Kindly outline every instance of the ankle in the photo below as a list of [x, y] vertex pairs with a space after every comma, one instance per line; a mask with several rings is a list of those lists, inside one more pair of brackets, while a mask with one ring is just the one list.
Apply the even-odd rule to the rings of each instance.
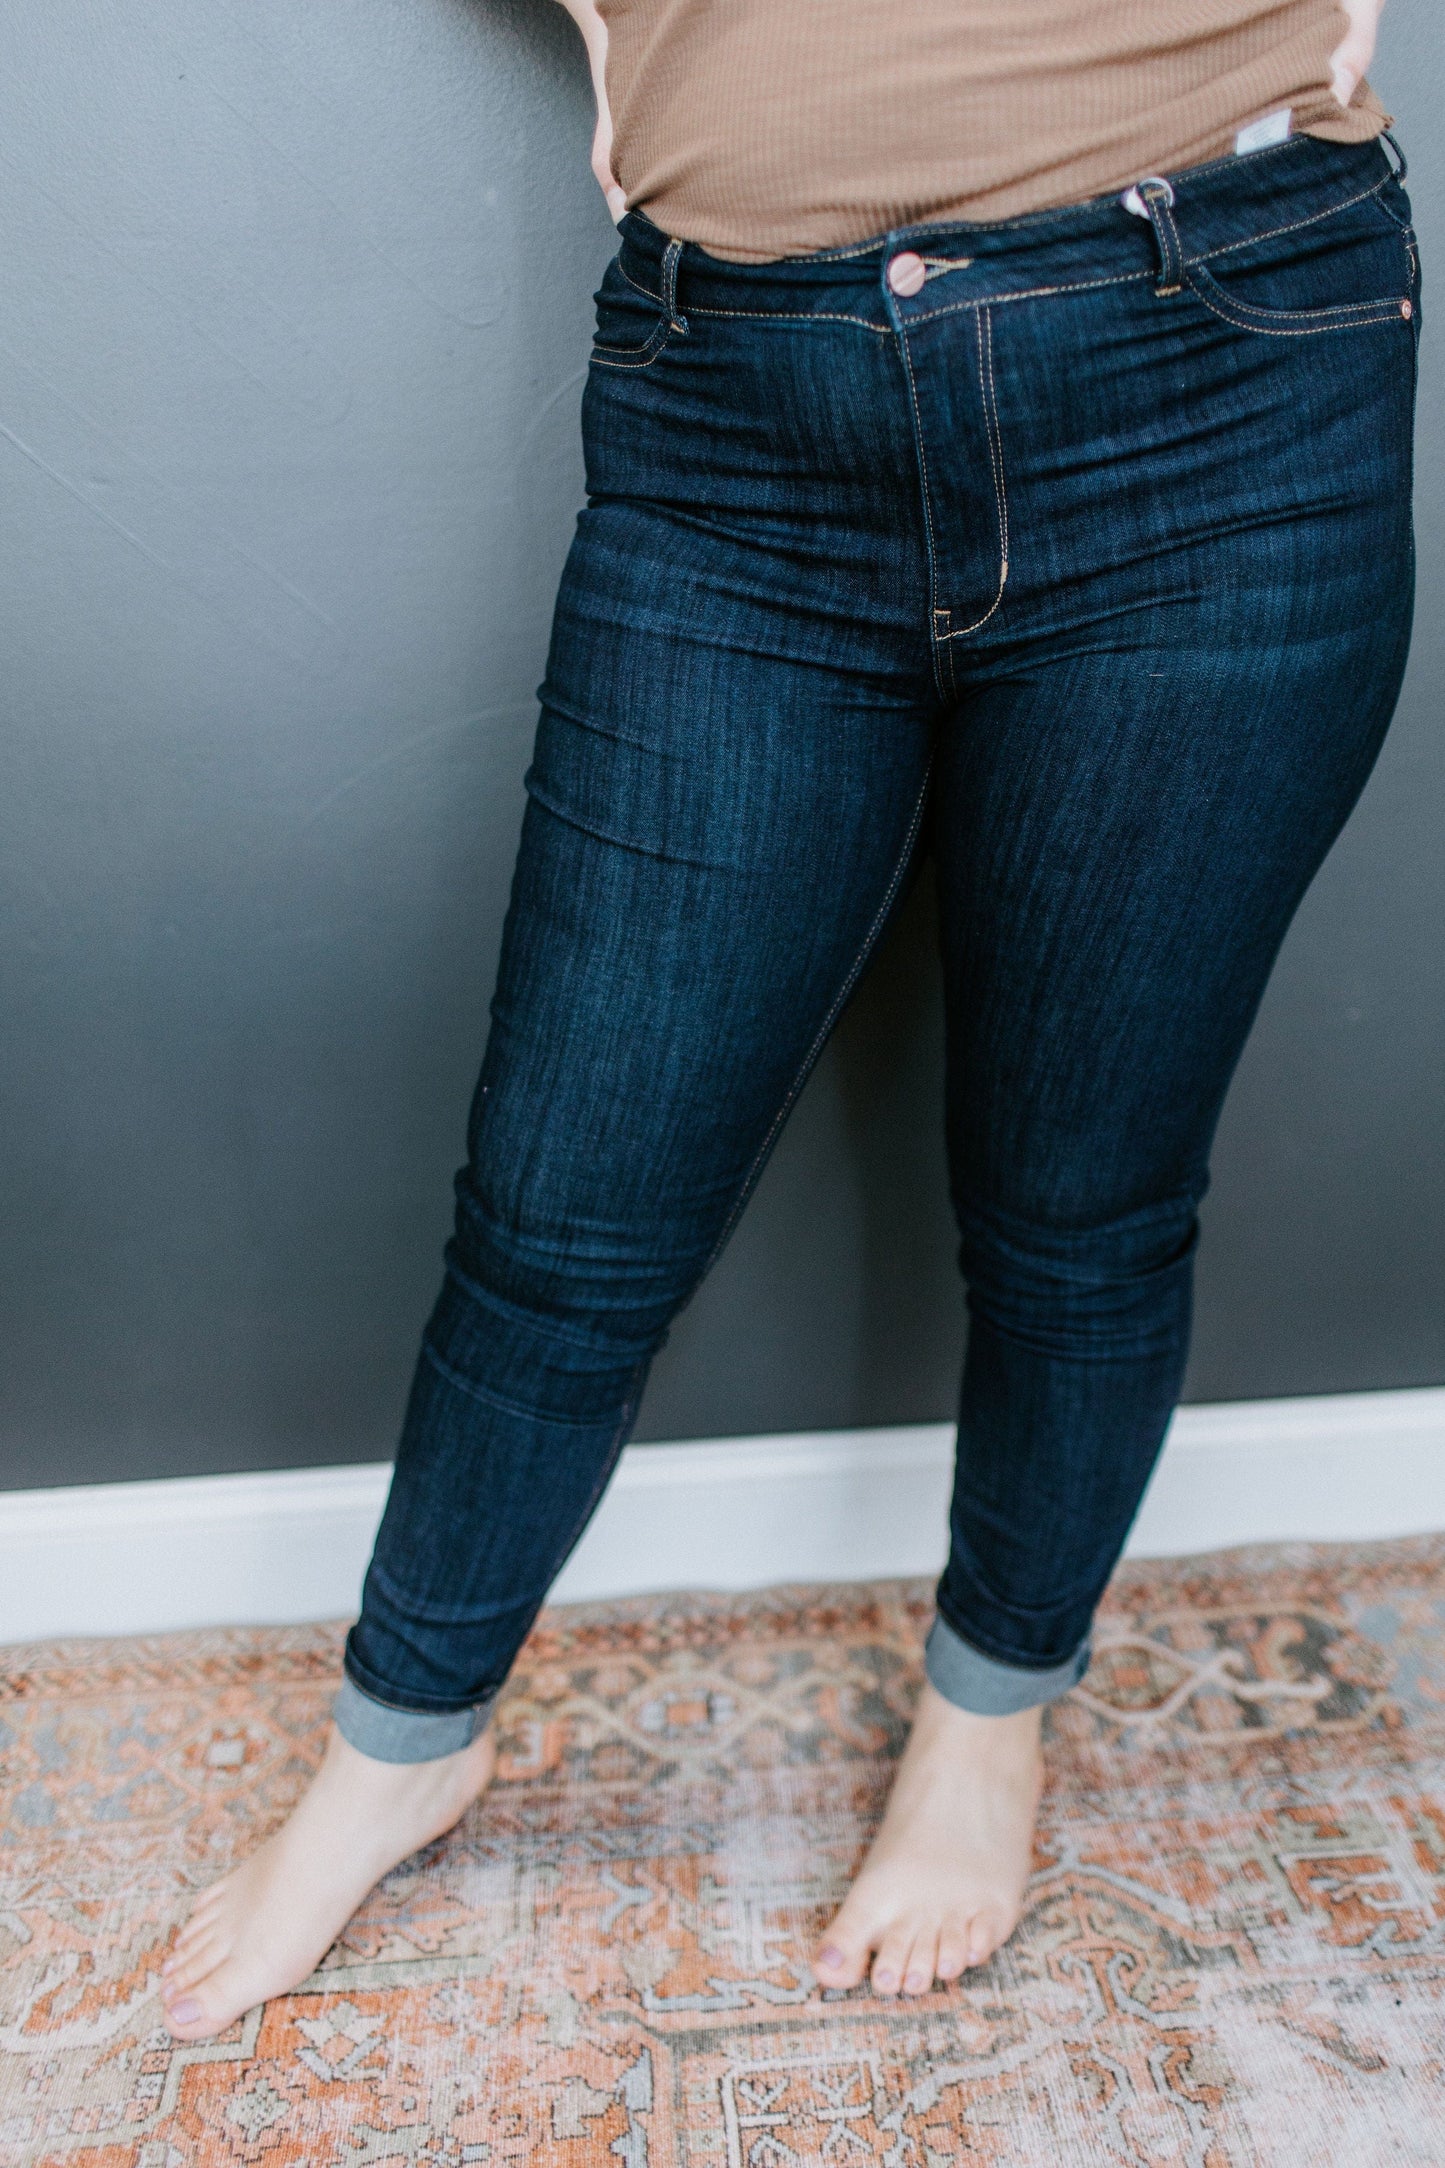
[[416, 1763], [388, 1762], [366, 1755], [352, 1745], [332, 1726], [322, 1760], [304, 1804], [346, 1832], [347, 1842], [366, 1855], [386, 1852], [399, 1822], [407, 1829], [437, 1821], [436, 1835], [451, 1825], [485, 1787], [493, 1771], [496, 1751], [489, 1732], [456, 1754]]
[[1022, 1802], [1036, 1797], [1043, 1780], [1040, 1709], [1034, 1708], [1001, 1716], [986, 1716], [957, 1707], [925, 1682], [897, 1779], [910, 1794], [916, 1785], [940, 1785], [951, 1794], [960, 1782], [981, 1781], [1006, 1787], [1020, 1794]]
[[914, 1727], [945, 1733], [959, 1741], [968, 1740], [978, 1752], [991, 1756], [1028, 1755], [1038, 1750], [1041, 1740], [1043, 1707], [1040, 1703], [1000, 1715], [978, 1713], [950, 1701], [925, 1677], [915, 1713]]

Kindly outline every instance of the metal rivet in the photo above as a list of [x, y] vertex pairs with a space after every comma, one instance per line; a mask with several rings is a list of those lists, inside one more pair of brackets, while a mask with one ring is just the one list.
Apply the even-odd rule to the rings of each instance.
[[1412, 301], [1407, 298], [1400, 303], [1400, 312], [1402, 317], [1407, 320], [1411, 320], [1413, 313]]
[[927, 272], [923, 259], [913, 251], [902, 251], [889, 262], [887, 273], [887, 284], [895, 295], [906, 298], [918, 293], [926, 282]]

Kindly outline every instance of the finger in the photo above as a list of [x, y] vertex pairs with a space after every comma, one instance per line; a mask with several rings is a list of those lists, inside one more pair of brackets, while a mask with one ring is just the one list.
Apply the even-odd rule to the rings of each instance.
[[1361, 51], [1361, 41], [1353, 35], [1332, 55], [1331, 66], [1332, 91], [1341, 106], [1348, 106], [1356, 88], [1364, 73], [1368, 56]]
[[1347, 105], [1373, 58], [1378, 21], [1382, 0], [1340, 0], [1349, 25], [1345, 38], [1331, 56], [1332, 91], [1341, 105]]

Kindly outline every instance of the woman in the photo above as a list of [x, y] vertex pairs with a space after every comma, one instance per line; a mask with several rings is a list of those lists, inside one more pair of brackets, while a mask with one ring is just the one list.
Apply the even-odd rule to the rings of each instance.
[[595, 163], [624, 235], [604, 282], [584, 412], [589, 491], [558, 601], [527, 811], [444, 1287], [424, 1337], [400, 1452], [322, 1768], [283, 1830], [199, 1903], [165, 1970], [167, 2023], [195, 2039], [306, 1976], [378, 1876], [456, 1821], [492, 1773], [488, 1710], [623, 1446], [652, 1353], [729, 1234], [811, 1065], [927, 842], [937, 861], [948, 1021], [947, 1140], [971, 1316], [950, 1537], [915, 1724], [876, 1843], [812, 1958], [822, 1984], [916, 1994], [985, 1960], [1018, 1919], [1041, 1777], [1040, 1712], [1087, 1664], [1090, 1622], [1151, 1470], [1181, 1384], [1197, 1209], [1222, 1098], [1291, 915], [1368, 776], [1397, 695], [1411, 608], [1410, 439], [1418, 313], [1409, 209], [1364, 80], [1374, 9], [1317, 0], [833, 0], [826, 42], [811, 0], [576, 0], [600, 95]]

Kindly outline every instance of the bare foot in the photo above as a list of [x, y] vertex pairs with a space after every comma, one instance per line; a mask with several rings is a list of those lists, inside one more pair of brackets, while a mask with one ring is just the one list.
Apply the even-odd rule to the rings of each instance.
[[490, 1728], [462, 1752], [431, 1761], [403, 1764], [378, 1761], [352, 1748], [332, 1726], [321, 1767], [287, 1821], [258, 1851], [201, 1896], [163, 1969], [161, 1993], [167, 2027], [175, 2037], [192, 2041], [218, 2032], [244, 2011], [293, 1988], [313, 1970], [367, 1893], [392, 1866], [454, 1826], [493, 1775], [496, 1751]]
[[985, 1960], [1011, 1934], [1020, 1914], [1043, 1775], [1039, 1707], [1000, 1717], [974, 1715], [951, 1704], [926, 1681], [881, 1827], [848, 1896], [823, 1937], [812, 1964], [824, 1987], [852, 1988], [871, 1970], [871, 1985], [879, 1994], [922, 1993]]

